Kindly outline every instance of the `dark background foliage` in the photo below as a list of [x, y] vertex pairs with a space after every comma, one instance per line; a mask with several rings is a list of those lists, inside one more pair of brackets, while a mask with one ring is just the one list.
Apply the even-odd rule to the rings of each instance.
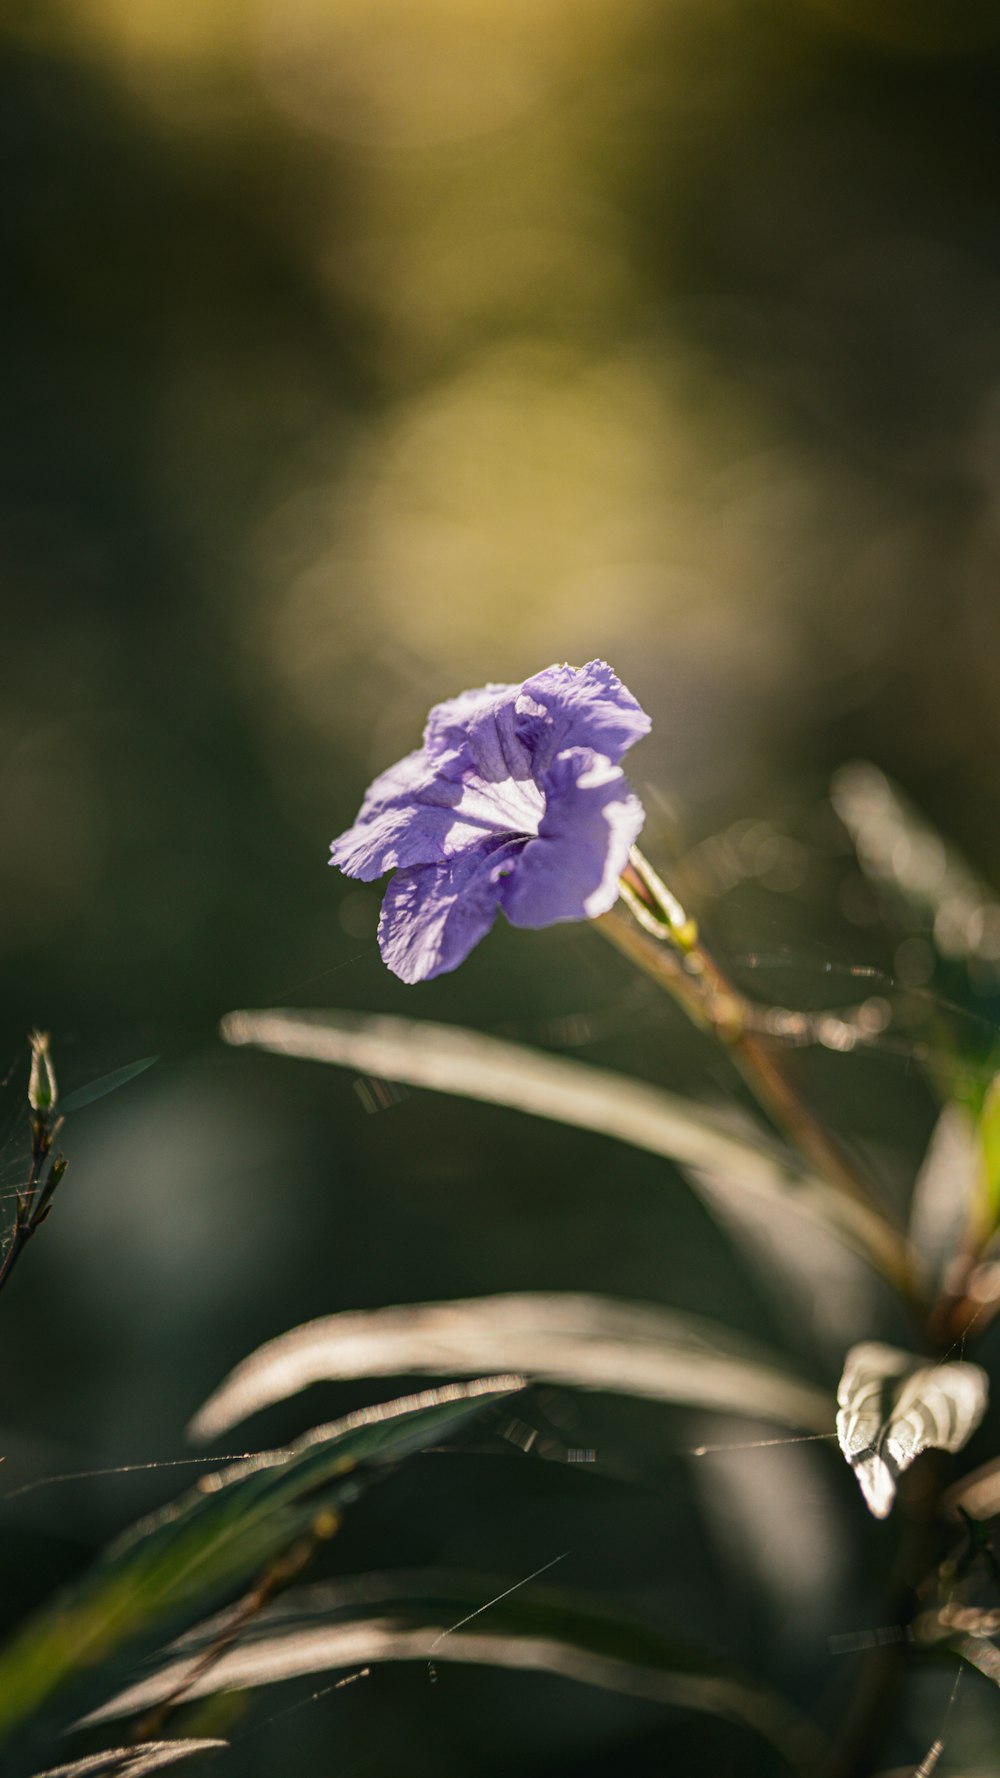
[[[832, 998], [828, 963], [923, 968], [876, 924], [825, 796], [829, 772], [847, 757], [873, 757], [997, 882], [1000, 350], [996, 8], [862, 0], [682, 0], [674, 5], [396, 3], [43, 1], [8, 11], [0, 65], [3, 592], [0, 899], [7, 1055], [44, 1024], [66, 1089], [153, 1052], [158, 1067], [66, 1128], [71, 1170], [53, 1218], [3, 1297], [5, 1482], [184, 1455], [184, 1421], [229, 1365], [269, 1334], [338, 1308], [521, 1288], [586, 1288], [695, 1309], [778, 1342], [782, 1316], [670, 1169], [601, 1140], [415, 1092], [368, 1116], [349, 1076], [220, 1049], [215, 1022], [232, 1005], [334, 1004], [454, 1020], [612, 1064], [708, 1099], [737, 1093], [723, 1065], [589, 930], [497, 931], [455, 978], [409, 991], [384, 973], [372, 940], [378, 893], [333, 879], [324, 854], [374, 771], [414, 744], [426, 705], [469, 684], [525, 676], [552, 659], [607, 656], [655, 719], [634, 769], [649, 810], [646, 850], [685, 879], [716, 940], [761, 994], [816, 1008]], [[564, 1582], [632, 1605], [809, 1695], [838, 1696], [826, 1638], [865, 1619], [865, 1574], [884, 1562], [846, 1476], [821, 1463], [800, 1473], [816, 1530], [765, 1562], [752, 1531], [691, 1492], [688, 1425], [666, 1412], [563, 1395], [546, 1403], [566, 1445], [597, 1448], [608, 1470], [520, 1462], [493, 1430], [491, 1454], [423, 1459], [361, 1506], [329, 1556], [334, 1570], [432, 1565], [516, 1579], [567, 1547]], [[740, 1732], [548, 1681], [395, 1670], [246, 1736], [232, 1769], [342, 1771], [661, 1771], [666, 1741], [678, 1769], [756, 1770]], [[13, 1619], [184, 1473], [60, 1483], [3, 1503], [4, 1612]], [[800, 1060], [804, 1079], [900, 1192], [912, 1176], [934, 1109], [904, 1046]], [[22, 1062], [5, 1090], [4, 1188], [22, 1168]], [[702, 841], [749, 820], [736, 881], [714, 880]], [[372, 1397], [364, 1384], [323, 1391], [323, 1415]], [[291, 1434], [304, 1421], [293, 1403], [260, 1436]]]

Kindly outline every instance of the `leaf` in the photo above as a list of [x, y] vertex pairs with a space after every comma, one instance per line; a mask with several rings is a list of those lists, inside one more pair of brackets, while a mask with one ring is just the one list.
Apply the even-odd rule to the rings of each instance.
[[735, 1430], [732, 1423], [705, 1416], [691, 1430], [705, 1459], [692, 1466], [691, 1480], [697, 1490], [699, 1510], [720, 1573], [725, 1573], [732, 1596], [753, 1598], [756, 1621], [771, 1624], [771, 1671], [793, 1671], [804, 1647], [821, 1647], [844, 1598], [845, 1542], [848, 1526], [840, 1493], [842, 1479], [836, 1459], [831, 1462], [832, 1429], [826, 1438], [775, 1438], [768, 1424], [752, 1421]]
[[968, 1226], [981, 1181], [983, 1158], [975, 1123], [967, 1108], [958, 1101], [949, 1101], [940, 1113], [914, 1186], [910, 1217], [910, 1231], [914, 1246], [924, 1263], [928, 1276], [940, 1286], [950, 1260], [954, 1257]]
[[829, 1230], [801, 1215], [795, 1194], [788, 1194], [780, 1217], [769, 1200], [743, 1189], [738, 1176], [699, 1169], [696, 1182], [701, 1196], [766, 1293], [773, 1317], [783, 1326], [793, 1351], [801, 1358], [816, 1351], [825, 1371], [838, 1364], [860, 1326], [878, 1324], [886, 1312], [888, 1290], [855, 1249]]
[[365, 1479], [400, 1458], [452, 1435], [487, 1402], [523, 1387], [522, 1378], [507, 1376], [483, 1379], [385, 1403], [315, 1429], [289, 1448], [261, 1452], [204, 1478], [176, 1504], [143, 1521], [108, 1550], [86, 1577], [22, 1627], [0, 1653], [0, 1736], [34, 1713], [62, 1680], [105, 1662], [121, 1646], [153, 1633], [170, 1634], [184, 1615], [203, 1611], [261, 1574], [262, 1569], [323, 1523], [332, 1531], [337, 1509], [356, 1497]]
[[875, 1778], [931, 1778], [936, 1771], [941, 1757], [945, 1749], [945, 1742], [939, 1736], [931, 1744], [919, 1765], [914, 1767], [911, 1760], [906, 1765], [880, 1771]]
[[1000, 898], [912, 807], [899, 789], [881, 770], [869, 762], [857, 761], [843, 765], [834, 775], [831, 786], [832, 803], [853, 841], [863, 873], [889, 893], [900, 912], [920, 931], [930, 927], [937, 950], [942, 956], [975, 963], [978, 973], [996, 983], [1000, 968]]
[[[810, 1774], [825, 1764], [826, 1747], [818, 1731], [780, 1698], [714, 1662], [675, 1645], [654, 1628], [621, 1621], [568, 1594], [548, 1591], [538, 1597], [512, 1596], [509, 1578], [464, 1579], [459, 1594], [452, 1576], [411, 1576], [364, 1576], [358, 1581], [300, 1589], [260, 1614], [245, 1640], [197, 1673], [185, 1695], [193, 1698], [228, 1689], [245, 1689], [342, 1668], [362, 1674], [378, 1662], [412, 1660], [493, 1666], [516, 1671], [539, 1671], [670, 1706], [715, 1714], [743, 1724], [777, 1748], [791, 1768]], [[218, 1626], [209, 1623], [156, 1672], [110, 1701], [88, 1720], [94, 1722], [149, 1709], [183, 1683], [203, 1650], [213, 1645]], [[489, 1628], [470, 1626], [486, 1602], [490, 1605]]]
[[105, 1074], [94, 1081], [75, 1090], [60, 1102], [59, 1109], [63, 1116], [77, 1111], [128, 1084], [155, 1064], [159, 1059], [159, 1055], [152, 1055]]
[[964, 1362], [927, 1365], [910, 1353], [880, 1343], [868, 1342], [855, 1346], [848, 1352], [838, 1394], [837, 1434], [843, 1454], [855, 1472], [867, 1504], [876, 1518], [887, 1517], [895, 1497], [897, 1479], [925, 1449], [934, 1448], [955, 1452], [963, 1447], [982, 1419], [988, 1399], [988, 1377], [979, 1366]]
[[992, 1641], [985, 1638], [970, 1636], [959, 1637], [952, 1645], [954, 1651], [1000, 1688], [1000, 1652]]
[[1000, 1220], [1000, 1075], [995, 1075], [986, 1088], [979, 1116], [979, 1132], [982, 1149], [983, 1195], [981, 1218], [985, 1230], [984, 1239], [992, 1233]]
[[360, 1073], [508, 1107], [611, 1137], [669, 1159], [688, 1170], [692, 1185], [700, 1191], [698, 1169], [732, 1178], [745, 1192], [758, 1194], [780, 1218], [788, 1205], [846, 1241], [888, 1277], [898, 1278], [899, 1256], [895, 1238], [878, 1217], [810, 1175], [782, 1147], [736, 1134], [713, 1116], [658, 1088], [588, 1064], [445, 1025], [334, 1010], [296, 1012], [277, 1010], [231, 1012], [219, 1026], [225, 1042], [355, 1069]]
[[1000, 1513], [1000, 1458], [995, 1458], [970, 1472], [943, 1492], [941, 1499], [941, 1509], [947, 1517], [960, 1521], [964, 1515], [979, 1521], [990, 1519]]
[[142, 1742], [88, 1756], [35, 1775], [35, 1778], [144, 1778], [148, 1774], [179, 1762], [201, 1752], [225, 1748], [229, 1743], [216, 1739], [174, 1739], [152, 1742]]
[[833, 1405], [826, 1392], [791, 1373], [769, 1358], [759, 1357], [713, 1323], [646, 1305], [575, 1293], [520, 1293], [341, 1313], [309, 1322], [264, 1345], [235, 1368], [198, 1412], [188, 1430], [200, 1442], [216, 1437], [258, 1410], [322, 1380], [417, 1373], [438, 1375], [498, 1368], [554, 1382], [766, 1418], [793, 1427], [830, 1431]]

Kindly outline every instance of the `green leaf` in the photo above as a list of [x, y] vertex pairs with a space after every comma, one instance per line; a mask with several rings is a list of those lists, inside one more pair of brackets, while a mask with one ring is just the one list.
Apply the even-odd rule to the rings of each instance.
[[1000, 1225], [1000, 1075], [995, 1075], [986, 1089], [979, 1118], [979, 1128], [982, 1151], [984, 1179], [983, 1188], [983, 1220], [986, 1238]]
[[915, 1185], [910, 1216], [910, 1231], [914, 1246], [930, 1274], [942, 1287], [950, 1259], [981, 1252], [1000, 1223], [1000, 1075], [966, 1067], [952, 1080], [949, 1100], [943, 1107]]
[[389, 1402], [315, 1429], [289, 1448], [262, 1452], [205, 1477], [177, 1503], [141, 1523], [109, 1549], [84, 1580], [27, 1622], [0, 1653], [0, 1737], [31, 1717], [62, 1681], [100, 1666], [125, 1644], [174, 1632], [180, 1621], [202, 1612], [259, 1576], [267, 1565], [326, 1522], [332, 1531], [337, 1510], [357, 1497], [366, 1481], [400, 1458], [454, 1434], [488, 1401], [521, 1388], [520, 1377], [493, 1377]]
[[500, 1105], [614, 1138], [669, 1159], [685, 1169], [694, 1189], [700, 1190], [699, 1171], [730, 1178], [745, 1192], [758, 1195], [779, 1219], [791, 1204], [803, 1216], [836, 1233], [890, 1279], [898, 1277], [898, 1248], [881, 1220], [805, 1171], [782, 1147], [738, 1134], [708, 1113], [658, 1088], [584, 1063], [444, 1025], [333, 1010], [299, 1012], [276, 1010], [230, 1012], [219, 1027], [226, 1042], [354, 1069], [360, 1073]]
[[235, 1368], [194, 1417], [188, 1432], [201, 1441], [216, 1438], [256, 1411], [322, 1380], [392, 1375], [466, 1373], [483, 1369], [514, 1370], [532, 1378], [761, 1418], [797, 1428], [832, 1431], [833, 1403], [827, 1393], [709, 1321], [646, 1305], [575, 1293], [521, 1293], [339, 1313], [307, 1323], [266, 1344]]
[[126, 1085], [153, 1066], [159, 1059], [159, 1055], [151, 1055], [106, 1074], [72, 1092], [59, 1106], [63, 1116], [73, 1113], [95, 1102]]
[[90, 1723], [149, 1709], [191, 1677], [185, 1696], [195, 1698], [227, 1689], [249, 1689], [308, 1674], [348, 1669], [358, 1673], [379, 1662], [408, 1660], [484, 1665], [518, 1671], [540, 1671], [672, 1707], [715, 1714], [742, 1724], [778, 1749], [790, 1769], [811, 1774], [823, 1767], [827, 1750], [819, 1731], [785, 1701], [719, 1663], [677, 1645], [655, 1627], [614, 1617], [574, 1595], [549, 1589], [523, 1590], [508, 1578], [413, 1574], [400, 1576], [366, 1575], [353, 1582], [299, 1589], [260, 1614], [238, 1646], [226, 1649], [210, 1666], [202, 1658], [217, 1643], [218, 1625], [210, 1624], [175, 1648], [164, 1666], [93, 1713]]

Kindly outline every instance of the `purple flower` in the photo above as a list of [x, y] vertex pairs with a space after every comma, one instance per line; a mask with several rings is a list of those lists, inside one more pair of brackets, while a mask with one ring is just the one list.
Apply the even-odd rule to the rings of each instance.
[[553, 665], [520, 685], [489, 685], [434, 707], [428, 717], [423, 746], [380, 775], [369, 788], [356, 822], [331, 845], [331, 862], [349, 875], [368, 882], [394, 869], [382, 907], [378, 936], [384, 962], [407, 983], [427, 979], [455, 969], [488, 931], [500, 909], [512, 924], [527, 927], [594, 917], [609, 910], [618, 896], [618, 880], [644, 820], [644, 812], [617, 763], [628, 748], [649, 731], [650, 719], [606, 664], [598, 659], [580, 669]]

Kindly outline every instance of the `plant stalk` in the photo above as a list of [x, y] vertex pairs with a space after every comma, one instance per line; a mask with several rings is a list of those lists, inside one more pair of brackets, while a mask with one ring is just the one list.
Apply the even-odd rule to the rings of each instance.
[[8, 1244], [0, 1260], [0, 1291], [4, 1287], [25, 1247], [49, 1214], [53, 1195], [65, 1171], [66, 1161], [62, 1155], [53, 1153], [54, 1140], [62, 1124], [62, 1118], [53, 1118], [58, 1096], [47, 1034], [35, 1031], [29, 1038], [32, 1054], [28, 1099], [30, 1111], [31, 1151], [28, 1177], [16, 1194], [15, 1218]]
[[605, 937], [672, 995], [693, 1022], [723, 1042], [760, 1105], [814, 1171], [863, 1213], [876, 1235], [881, 1263], [913, 1307], [927, 1313], [914, 1271], [911, 1253], [903, 1231], [891, 1220], [871, 1181], [804, 1099], [790, 1076], [778, 1046], [756, 1029], [758, 1008], [734, 986], [700, 939], [695, 926], [635, 848], [630, 867], [623, 877], [621, 901], [595, 922]]

